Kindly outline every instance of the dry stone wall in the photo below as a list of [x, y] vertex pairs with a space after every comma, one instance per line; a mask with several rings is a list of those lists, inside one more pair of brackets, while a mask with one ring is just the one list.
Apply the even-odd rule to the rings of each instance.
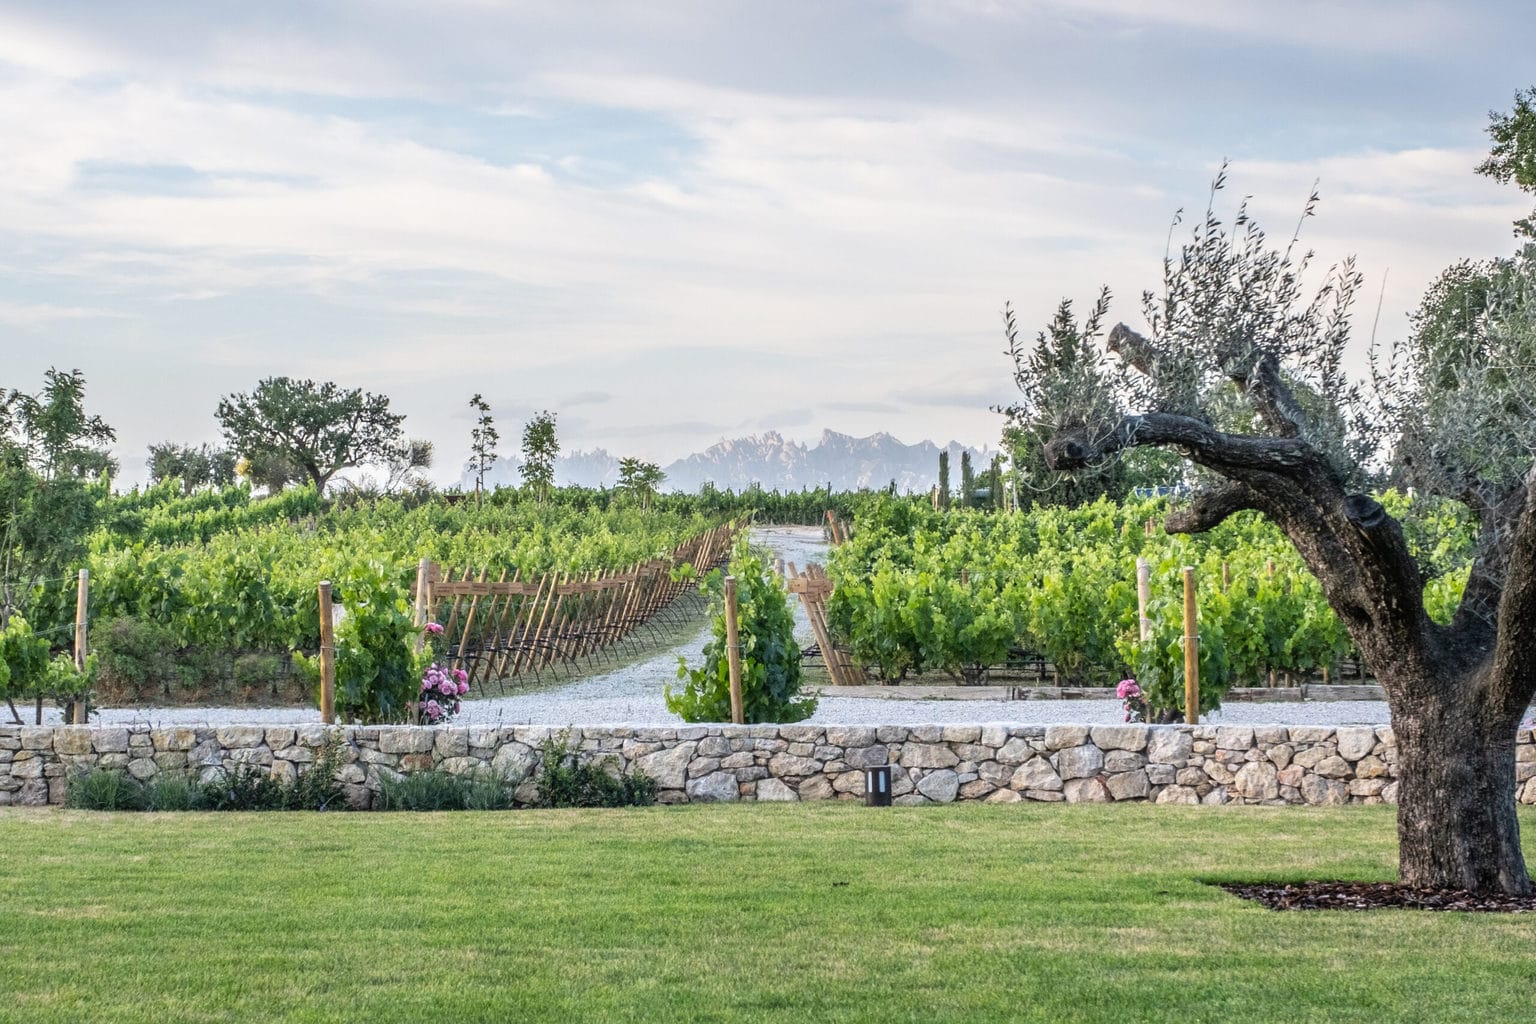
[[[904, 726], [833, 726], [799, 725], [571, 728], [565, 740], [581, 756], [643, 771], [657, 780], [662, 803], [750, 800], [789, 801], [862, 798], [866, 767], [890, 764], [896, 804], [988, 801], [1310, 804], [1381, 803], [1396, 800], [1396, 753], [1391, 727], [1209, 726], [952, 724]], [[163, 772], [264, 771], [286, 779], [304, 771], [327, 741], [342, 746], [341, 782], [353, 807], [369, 807], [383, 777], [435, 768], [456, 773], [488, 770], [520, 780], [529, 777], [544, 741], [565, 731], [539, 727], [413, 727], [235, 726], [211, 727], [33, 727], [0, 725], [0, 804], [62, 803], [69, 776], [97, 767], [122, 771], [143, 782]], [[1519, 737], [1516, 771], [1520, 803], [1536, 805], [1536, 743], [1528, 728]], [[527, 781], [517, 790], [520, 802], [531, 803], [537, 793]]]

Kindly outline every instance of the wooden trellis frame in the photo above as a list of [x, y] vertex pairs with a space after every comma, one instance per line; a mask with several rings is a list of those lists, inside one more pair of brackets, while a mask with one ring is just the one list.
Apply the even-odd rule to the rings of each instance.
[[865, 682], [864, 673], [853, 663], [849, 653], [835, 646], [826, 617], [825, 600], [833, 591], [834, 585], [821, 566], [814, 563], [807, 565], [803, 574], [796, 571], [795, 563], [788, 563], [787, 583], [790, 592], [798, 594], [804, 606], [824, 662], [834, 685], [858, 685]]
[[443, 624], [451, 666], [467, 672], [472, 688], [531, 674], [537, 677], [545, 670], [607, 655], [614, 647], [631, 639], [638, 629], [667, 614], [671, 605], [691, 584], [671, 577], [674, 568], [687, 562], [701, 572], [725, 562], [741, 524], [733, 520], [681, 543], [668, 557], [643, 561], [624, 569], [573, 573], [549, 571], [532, 578], [504, 567], [493, 580], [490, 569], [440, 567], [427, 561], [421, 565], [414, 599], [418, 626], [432, 620]]

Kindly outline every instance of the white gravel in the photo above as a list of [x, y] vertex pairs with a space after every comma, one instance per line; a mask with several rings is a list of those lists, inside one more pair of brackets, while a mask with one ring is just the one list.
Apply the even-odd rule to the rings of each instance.
[[[607, 673], [532, 692], [465, 702], [454, 724], [633, 725], [681, 724], [681, 719], [664, 708], [663, 686], [678, 686], [676, 674], [679, 655], [697, 661], [709, 632], [706, 624], [692, 638], [663, 653]], [[1114, 723], [1124, 720], [1118, 700], [896, 700], [829, 697], [821, 700], [811, 724], [1040, 723]], [[1306, 725], [1385, 724], [1391, 719], [1385, 702], [1232, 703], [1205, 719], [1213, 723]], [[101, 709], [96, 724], [212, 725], [309, 723], [318, 721], [318, 712], [312, 708], [190, 707], [133, 707]], [[821, 528], [772, 527], [755, 529], [752, 539], [798, 567], [826, 558]], [[813, 634], [796, 600], [797, 639], [810, 644]], [[57, 711], [45, 712], [45, 722], [58, 722]]]

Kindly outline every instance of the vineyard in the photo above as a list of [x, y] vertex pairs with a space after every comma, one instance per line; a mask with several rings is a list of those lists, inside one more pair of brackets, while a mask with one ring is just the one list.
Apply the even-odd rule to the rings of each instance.
[[[1352, 653], [1350, 639], [1292, 546], [1274, 527], [1252, 514], [1235, 517], [1206, 535], [1170, 536], [1159, 527], [1168, 507], [1164, 499], [1115, 504], [1104, 500], [1075, 509], [1043, 508], [1026, 513], [936, 512], [912, 502], [877, 499], [860, 508], [851, 538], [834, 549], [828, 569], [836, 588], [828, 602], [828, 620], [837, 639], [874, 678], [888, 682], [938, 671], [971, 683], [981, 682], [1000, 666], [1034, 664], [1058, 683], [1111, 685], [1126, 676], [1135, 677], [1159, 708], [1182, 702], [1183, 641], [1180, 569], [1196, 566], [1200, 614], [1202, 703], [1212, 707], [1231, 685], [1266, 685], [1275, 675], [1310, 676], [1332, 673]], [[1457, 508], [1413, 502], [1394, 493], [1381, 500], [1404, 521], [1414, 553], [1436, 571], [1425, 590], [1432, 616], [1447, 622], [1464, 586], [1473, 548], [1472, 526]], [[1138, 557], [1151, 563], [1150, 641], [1140, 643], [1135, 568]]]
[[[665, 497], [648, 511], [609, 492], [561, 488], [542, 506], [512, 491], [490, 494], [482, 505], [454, 496], [418, 500], [390, 497], [355, 502], [322, 500], [306, 487], [259, 499], [242, 486], [183, 495], [175, 481], [145, 490], [101, 498], [100, 518], [84, 567], [90, 571], [92, 648], [100, 653], [106, 690], [119, 700], [190, 700], [230, 696], [305, 698], [306, 683], [290, 678], [289, 653], [319, 648], [317, 581], [331, 579], [342, 607], [390, 606], [409, 612], [420, 561], [490, 571], [489, 579], [590, 579], [666, 559], [729, 519], [752, 499], [727, 493]], [[74, 618], [74, 579], [46, 580], [19, 605], [29, 627], [66, 645]], [[800, 501], [825, 506], [825, 495], [808, 495]]]

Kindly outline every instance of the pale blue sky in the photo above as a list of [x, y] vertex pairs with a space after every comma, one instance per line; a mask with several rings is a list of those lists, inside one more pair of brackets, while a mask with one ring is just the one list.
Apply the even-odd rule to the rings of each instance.
[[1536, 19], [1527, 3], [953, 0], [926, 2], [600, 2], [0, 3], [0, 385], [33, 387], [50, 364], [85, 370], [92, 407], [118, 428], [125, 457], [158, 440], [214, 441], [216, 398], [274, 374], [321, 377], [389, 394], [413, 434], [437, 442], [440, 478], [455, 477], [467, 446], [470, 393], [484, 392], [510, 439], [531, 410], [558, 410], [563, 443], [669, 460], [724, 437], [774, 428], [807, 440], [825, 429], [992, 444], [999, 422], [986, 408], [1011, 396], [997, 312], [1010, 299], [1032, 329], [1064, 294], [1088, 301], [1102, 282], [1117, 292], [1116, 316], [1136, 323], [1140, 290], [1155, 284], [1174, 209], [1199, 206], [1216, 165], [1231, 159], [1232, 199], [1246, 193], [1274, 233], [1288, 232], [1315, 178], [1324, 204], [1304, 236], [1326, 264], [1354, 252], [1371, 285], [1359, 319], [1365, 336], [1384, 272], [1382, 336], [1400, 335], [1421, 290], [1446, 263], [1510, 251], [1509, 221], [1530, 209], [1523, 196], [1474, 176], [1489, 108], [1508, 109], [1515, 90], [1535, 84]]

